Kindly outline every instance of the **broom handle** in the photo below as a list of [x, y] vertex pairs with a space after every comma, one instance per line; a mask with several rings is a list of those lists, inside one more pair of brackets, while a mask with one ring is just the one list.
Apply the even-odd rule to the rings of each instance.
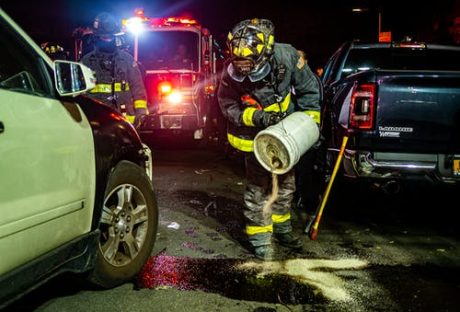
[[312, 240], [316, 240], [316, 239], [318, 232], [319, 223], [321, 219], [323, 211], [328, 199], [330, 191], [336, 175], [340, 166], [343, 155], [347, 144], [348, 138], [348, 136], [344, 136], [339, 154], [335, 164], [334, 167], [332, 175], [329, 181], [323, 197], [322, 199], [320, 208], [316, 216], [315, 221], [310, 232], [310, 237]]

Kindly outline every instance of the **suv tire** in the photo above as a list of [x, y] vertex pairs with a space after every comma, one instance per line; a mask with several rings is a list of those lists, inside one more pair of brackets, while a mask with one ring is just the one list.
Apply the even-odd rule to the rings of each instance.
[[95, 267], [88, 277], [90, 281], [105, 288], [113, 287], [133, 278], [140, 269], [150, 255], [155, 241], [158, 223], [158, 208], [155, 195], [153, 190], [152, 183], [142, 168], [128, 161], [123, 161], [116, 166], [109, 178], [105, 194], [100, 223], [99, 222], [100, 236], [95, 263]]

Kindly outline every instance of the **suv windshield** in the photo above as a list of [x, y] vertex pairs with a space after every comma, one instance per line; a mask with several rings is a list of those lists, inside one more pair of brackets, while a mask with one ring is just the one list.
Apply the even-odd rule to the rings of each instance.
[[197, 33], [186, 31], [152, 31], [143, 33], [139, 38], [139, 42], [138, 59], [144, 66], [147, 70], [164, 69], [179, 69], [198, 70], [198, 57], [199, 37]]
[[422, 49], [400, 48], [356, 48], [350, 50], [349, 55], [342, 71], [342, 78], [356, 72], [373, 69], [398, 70], [460, 70], [460, 49]]

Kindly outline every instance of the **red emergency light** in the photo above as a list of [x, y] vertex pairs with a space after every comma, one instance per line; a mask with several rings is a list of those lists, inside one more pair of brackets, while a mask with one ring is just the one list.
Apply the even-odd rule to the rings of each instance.
[[180, 24], [195, 25], [197, 24], [197, 21], [194, 19], [178, 17], [169, 17], [165, 19], [166, 21], [166, 23], [176, 23]]
[[175, 105], [182, 103], [183, 99], [183, 95], [181, 91], [174, 88], [173, 87], [172, 83], [169, 81], [165, 80], [158, 83], [157, 87], [159, 95], [160, 98], [162, 103], [163, 103], [162, 106], [170, 104]]
[[199, 26], [198, 22], [194, 19], [182, 17], [167, 17], [165, 18], [151, 18], [150, 21], [151, 26], [157, 27], [168, 26], [178, 26], [176, 25], [183, 26]]
[[172, 92], [172, 86], [171, 82], [167, 81], [163, 81], [158, 84], [158, 90], [160, 94], [165, 95], [163, 94], [168, 94]]
[[195, 19], [186, 17], [170, 17], [152, 18], [146, 17], [142, 8], [134, 10], [134, 16], [130, 18], [122, 20], [122, 25], [130, 31], [134, 33], [140, 33], [145, 26], [149, 27], [166, 27], [171, 26], [200, 27], [199, 23]]

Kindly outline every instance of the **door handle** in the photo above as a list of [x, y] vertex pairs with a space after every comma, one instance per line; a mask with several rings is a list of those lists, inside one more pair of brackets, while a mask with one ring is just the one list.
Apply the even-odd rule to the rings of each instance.
[[4, 127], [3, 121], [2, 123], [0, 120], [0, 133], [3, 133], [5, 128]]

